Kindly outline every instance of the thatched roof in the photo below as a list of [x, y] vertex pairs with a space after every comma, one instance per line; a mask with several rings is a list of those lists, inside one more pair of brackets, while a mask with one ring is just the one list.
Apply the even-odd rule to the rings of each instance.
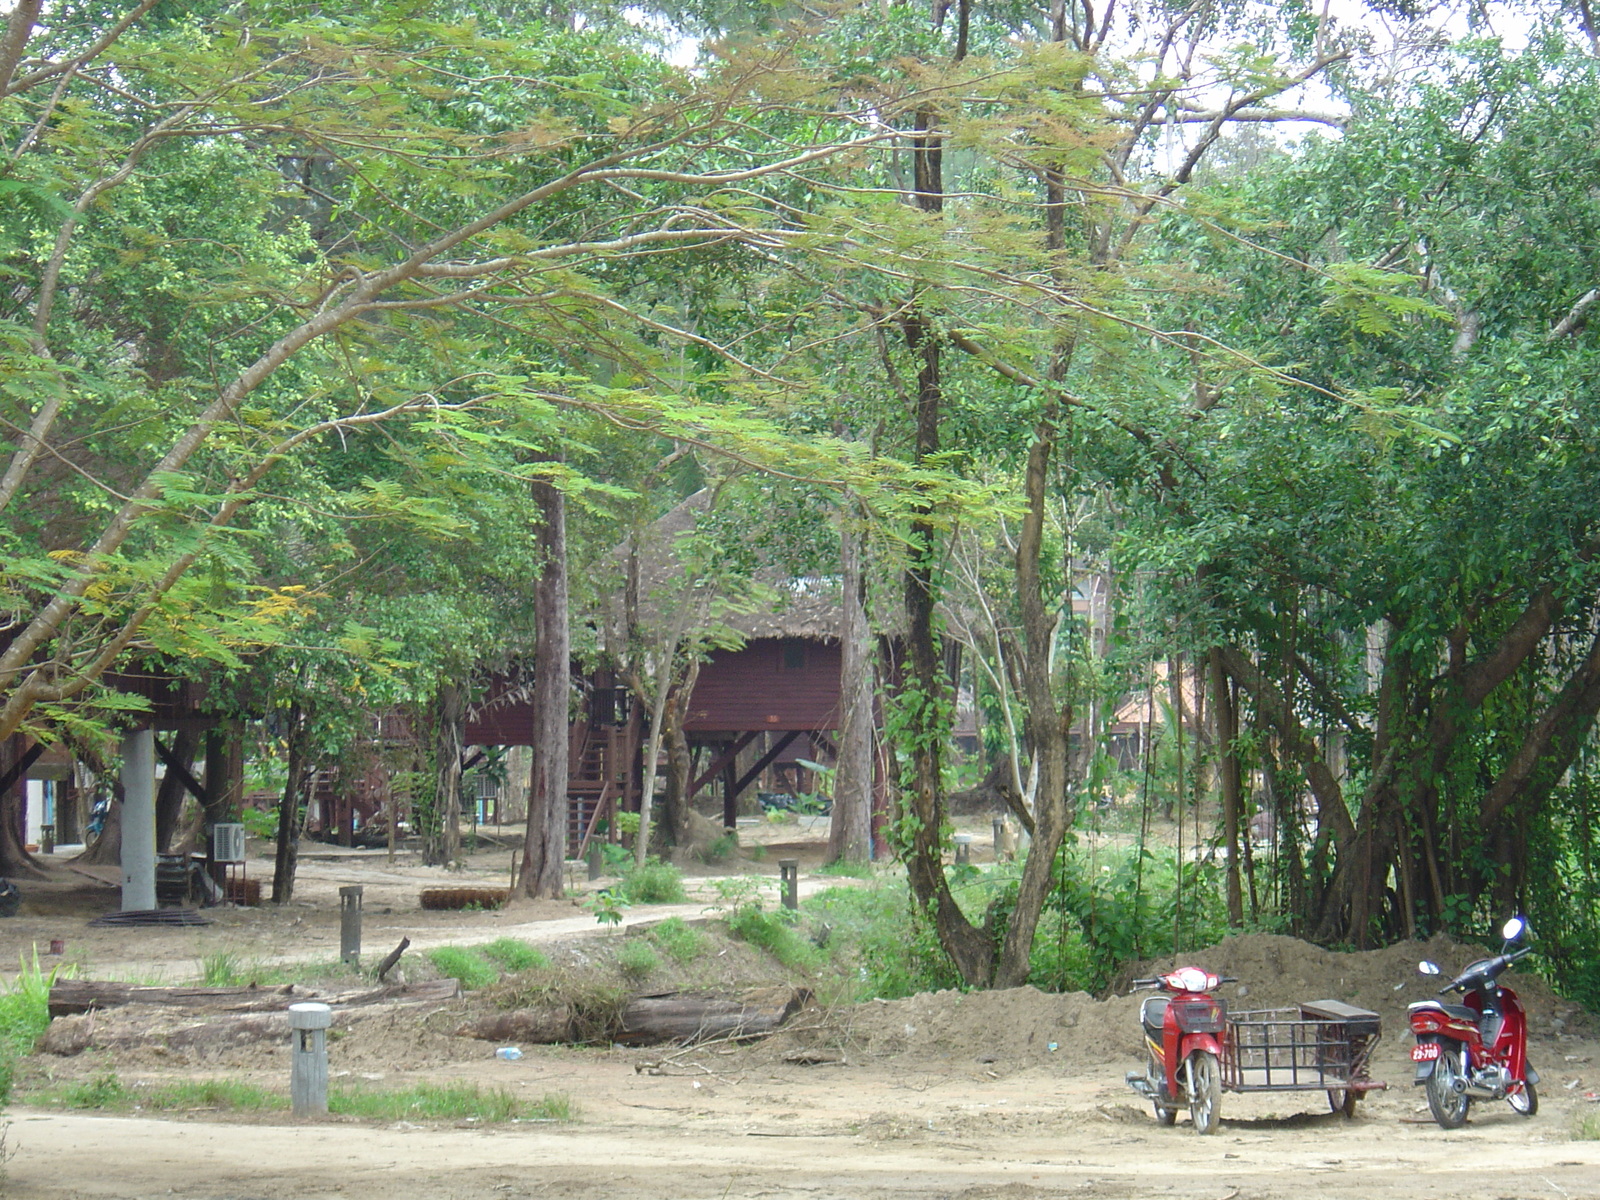
[[[838, 641], [843, 617], [839, 581], [836, 577], [796, 576], [776, 565], [760, 566], [754, 574], [753, 598], [726, 594], [714, 618], [715, 623], [750, 640], [785, 638]], [[639, 552], [641, 621], [662, 623], [661, 599], [682, 573], [675, 547], [678, 539], [693, 532], [711, 505], [711, 489], [703, 489], [686, 498], [650, 525], [642, 536]], [[629, 551], [626, 544], [613, 551], [614, 560], [625, 569]], [[619, 610], [623, 598], [616, 598]]]

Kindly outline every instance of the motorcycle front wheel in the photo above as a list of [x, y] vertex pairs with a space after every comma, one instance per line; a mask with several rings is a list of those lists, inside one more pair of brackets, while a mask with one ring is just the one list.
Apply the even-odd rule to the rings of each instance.
[[1190, 1114], [1197, 1133], [1203, 1135], [1213, 1134], [1218, 1127], [1221, 1092], [1221, 1074], [1217, 1056], [1211, 1052], [1202, 1050], [1193, 1052], [1189, 1061], [1191, 1075]]
[[1460, 1049], [1443, 1047], [1431, 1074], [1427, 1078], [1425, 1088], [1429, 1109], [1437, 1124], [1444, 1129], [1460, 1128], [1466, 1121], [1470, 1100], [1463, 1092], [1457, 1092], [1451, 1084], [1462, 1075]]
[[1538, 1108], [1538, 1098], [1535, 1086], [1531, 1081], [1524, 1081], [1520, 1090], [1512, 1093], [1507, 1096], [1508, 1103], [1516, 1113], [1524, 1117], [1531, 1117], [1537, 1114]]

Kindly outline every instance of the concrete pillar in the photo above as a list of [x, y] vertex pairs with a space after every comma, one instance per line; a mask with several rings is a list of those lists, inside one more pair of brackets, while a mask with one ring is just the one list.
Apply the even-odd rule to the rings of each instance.
[[347, 963], [359, 963], [361, 948], [361, 931], [363, 896], [363, 885], [349, 885], [339, 887], [341, 919], [341, 961]]
[[146, 728], [127, 733], [122, 740], [122, 771], [123, 801], [121, 824], [122, 910], [127, 911], [154, 910], [157, 906], [155, 878], [156, 835], [154, 753], [154, 731]]
[[328, 1072], [327, 1031], [331, 1024], [331, 1009], [327, 1004], [312, 1002], [290, 1004], [288, 1011], [292, 1042], [291, 1099], [293, 1114], [297, 1116], [320, 1115], [328, 1113]]
[[793, 910], [798, 909], [798, 859], [779, 859], [781, 899], [783, 907]]

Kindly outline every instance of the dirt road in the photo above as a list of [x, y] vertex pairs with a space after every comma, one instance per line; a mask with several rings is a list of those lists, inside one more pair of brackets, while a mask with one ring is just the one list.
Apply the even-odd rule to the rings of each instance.
[[[1225, 1097], [1226, 1119], [1218, 1135], [1200, 1139], [1186, 1124], [1160, 1129], [1107, 1072], [1069, 1081], [1027, 1072], [978, 1086], [968, 1073], [898, 1076], [875, 1067], [768, 1071], [730, 1077], [649, 1078], [611, 1057], [585, 1065], [585, 1119], [571, 1126], [521, 1125], [497, 1129], [369, 1127], [340, 1123], [246, 1125], [198, 1119], [176, 1121], [17, 1111], [9, 1135], [17, 1154], [2, 1189], [9, 1200], [332, 1200], [494, 1200], [532, 1196], [588, 1200], [720, 1200], [732, 1197], [807, 1200], [1002, 1200], [1061, 1196], [1269, 1200], [1310, 1197], [1410, 1200], [1437, 1197], [1600, 1198], [1600, 1142], [1568, 1140], [1575, 1104], [1557, 1102], [1529, 1121], [1491, 1104], [1463, 1130], [1448, 1134], [1418, 1121], [1417, 1096], [1409, 1090], [1365, 1102], [1353, 1121], [1317, 1110], [1320, 1096]], [[543, 1088], [560, 1085], [569, 1066], [537, 1057], [532, 1064], [500, 1064], [504, 1081]]]

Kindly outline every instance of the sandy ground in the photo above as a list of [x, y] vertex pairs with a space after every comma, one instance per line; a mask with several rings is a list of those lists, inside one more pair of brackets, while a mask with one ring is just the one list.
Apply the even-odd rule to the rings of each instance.
[[[1226, 997], [1235, 1008], [1331, 996], [1380, 1010], [1387, 1029], [1371, 1074], [1396, 1086], [1365, 1097], [1352, 1121], [1331, 1113], [1321, 1092], [1225, 1094], [1220, 1133], [1201, 1139], [1185, 1119], [1163, 1129], [1121, 1079], [1137, 1059], [1136, 997], [1044, 996], [1029, 989], [962, 996], [953, 992], [800, 1015], [793, 1030], [756, 1045], [682, 1050], [527, 1047], [521, 1061], [500, 1061], [489, 1044], [451, 1036], [449, 1011], [407, 1025], [376, 1016], [330, 1050], [332, 1074], [390, 1084], [450, 1080], [573, 1097], [578, 1121], [483, 1127], [219, 1118], [216, 1113], [108, 1116], [12, 1108], [6, 1133], [11, 1157], [0, 1191], [8, 1200], [225, 1200], [557, 1197], [579, 1200], [698, 1200], [703, 1197], [1014, 1200], [1038, 1197], [1194, 1197], [1212, 1200], [1592, 1197], [1600, 1200], [1600, 1142], [1573, 1139], [1580, 1121], [1600, 1108], [1600, 1045], [1591, 1019], [1532, 980], [1519, 981], [1532, 1016], [1534, 1060], [1543, 1074], [1540, 1114], [1524, 1120], [1503, 1103], [1475, 1106], [1468, 1127], [1447, 1134], [1432, 1124], [1410, 1078], [1403, 1004], [1427, 991], [1413, 972], [1418, 947], [1340, 957], [1286, 938], [1249, 937], [1191, 957], [1246, 980]], [[418, 886], [503, 878], [509, 855], [495, 851], [448, 879], [409, 864], [313, 854], [303, 865], [300, 898], [286, 912], [232, 910], [204, 929], [101, 930], [68, 913], [28, 913], [0, 926], [0, 962], [56, 936], [92, 976], [190, 980], [207, 954], [331, 961], [338, 949], [337, 886], [363, 883], [366, 945], [379, 954], [403, 934], [423, 946], [506, 936], [559, 941], [596, 937], [594, 918], [567, 902], [502, 913], [425, 914], [415, 907]], [[187, 1062], [155, 1048], [114, 1064], [124, 1081], [216, 1074], [286, 1084], [288, 1047]], [[804, 1047], [827, 1049], [838, 1062], [802, 1067], [785, 1057]], [[96, 1065], [69, 1058], [46, 1070], [80, 1075]], [[699, 900], [677, 910], [698, 915], [716, 895], [708, 881]], [[660, 908], [631, 911], [634, 920], [663, 916]], [[776, 853], [756, 869], [776, 874]]]

